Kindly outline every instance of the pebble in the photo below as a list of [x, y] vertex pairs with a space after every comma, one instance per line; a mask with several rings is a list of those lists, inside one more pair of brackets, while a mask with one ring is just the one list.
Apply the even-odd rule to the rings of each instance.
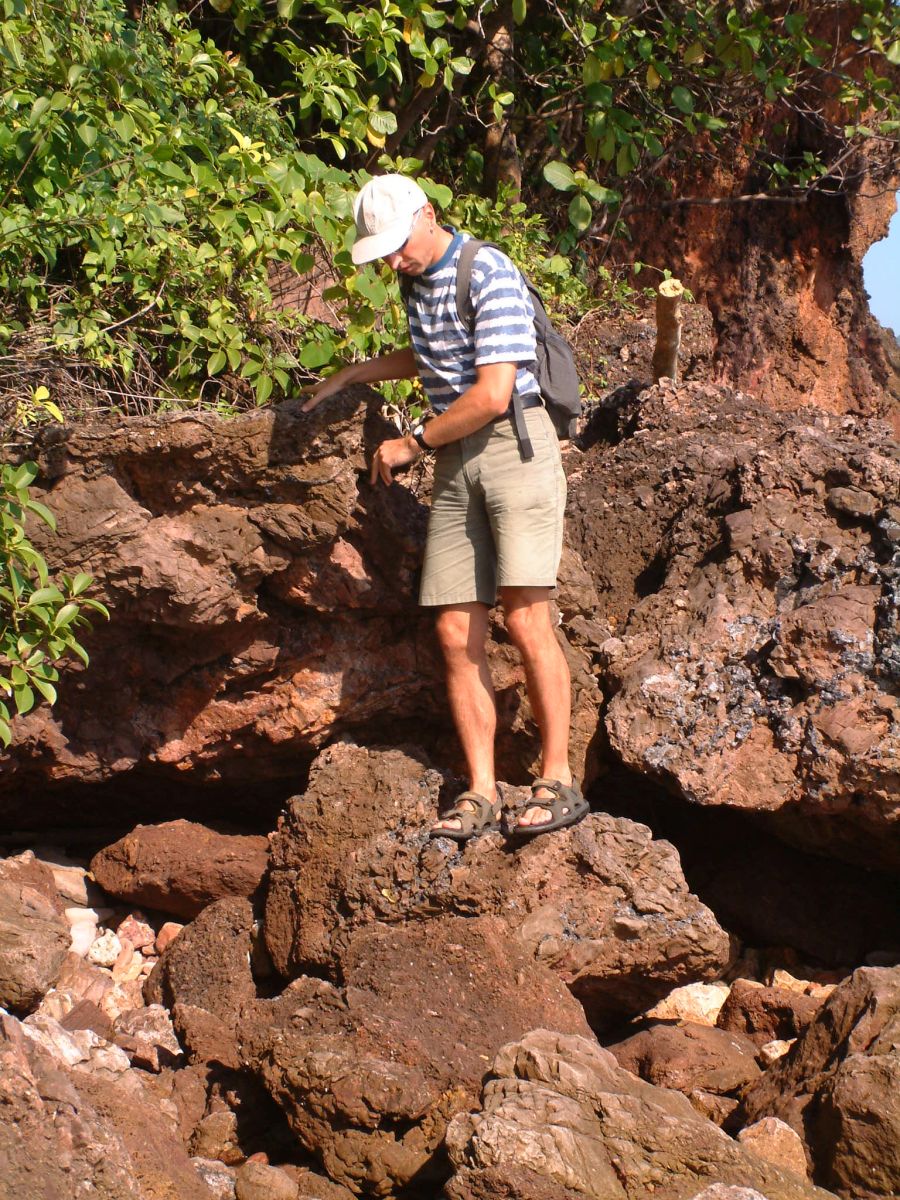
[[768, 1067], [780, 1058], [787, 1054], [797, 1039], [790, 1039], [788, 1040], [774, 1040], [767, 1043], [760, 1047], [758, 1055]]
[[122, 950], [122, 945], [115, 933], [110, 929], [96, 937], [90, 948], [87, 955], [88, 960], [96, 965], [109, 968], [114, 966]]
[[180, 934], [185, 925], [174, 922], [166, 922], [161, 927], [155, 938], [155, 946], [157, 954], [162, 954], [168, 945]]

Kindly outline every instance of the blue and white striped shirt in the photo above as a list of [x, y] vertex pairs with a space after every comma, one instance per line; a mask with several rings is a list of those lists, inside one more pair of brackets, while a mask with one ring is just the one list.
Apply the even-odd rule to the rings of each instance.
[[475, 317], [474, 334], [460, 321], [456, 304], [456, 281], [459, 253], [469, 235], [457, 233], [442, 258], [420, 276], [413, 277], [407, 303], [412, 347], [424, 387], [434, 412], [441, 413], [476, 381], [476, 367], [499, 362], [519, 363], [515, 386], [521, 397], [539, 393], [539, 386], [529, 367], [535, 363], [534, 308], [520, 272], [503, 253], [491, 247], [482, 247], [475, 256], [472, 267], [470, 291]]

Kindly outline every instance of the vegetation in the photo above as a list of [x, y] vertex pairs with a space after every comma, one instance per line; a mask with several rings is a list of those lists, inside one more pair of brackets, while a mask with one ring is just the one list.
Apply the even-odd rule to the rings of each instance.
[[[542, 6], [522, 0], [388, 0], [359, 4], [312, 0], [216, 0], [202, 29], [170, 5], [146, 5], [136, 21], [114, 0], [0, 0], [0, 389], [9, 423], [21, 406], [21, 388], [51, 387], [51, 402], [66, 410], [75, 394], [130, 405], [261, 402], [291, 389], [295, 378], [351, 356], [375, 353], [405, 336], [394, 283], [375, 267], [356, 273], [348, 254], [349, 196], [367, 172], [386, 168], [420, 173], [427, 192], [478, 235], [502, 239], [560, 310], [581, 312], [613, 282], [588, 273], [590, 249], [623, 228], [622, 218], [640, 195], [670, 196], [678, 164], [744, 154], [753, 189], [776, 191], [849, 187], [864, 143], [868, 170], [888, 172], [899, 142], [897, 92], [885, 72], [900, 61], [897, 6], [884, 0], [808, 5], [704, 4], [664, 6], [636, 1], [561, 0]], [[272, 269], [309, 270], [315, 265], [325, 270], [327, 321], [276, 311], [270, 289]]]
[[[89, 657], [75, 635], [78, 628], [89, 624], [85, 609], [109, 616], [102, 602], [83, 596], [93, 579], [85, 573], [51, 579], [45, 561], [26, 535], [24, 520], [29, 512], [55, 530], [55, 519], [47, 507], [30, 497], [29, 487], [37, 475], [37, 466], [29, 461], [16, 468], [8, 465], [0, 468], [0, 673], [0, 695], [12, 701], [16, 714], [28, 713], [41, 698], [51, 704], [56, 701], [57, 664], [67, 655], [74, 654], [87, 665]], [[12, 739], [10, 707], [0, 699], [0, 744], [8, 746]]]

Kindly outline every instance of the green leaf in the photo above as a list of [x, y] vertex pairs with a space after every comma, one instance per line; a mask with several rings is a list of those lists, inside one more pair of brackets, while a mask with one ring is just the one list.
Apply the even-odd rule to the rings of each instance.
[[368, 123], [375, 132], [381, 135], [388, 135], [394, 133], [397, 128], [397, 119], [394, 113], [385, 111], [373, 110], [368, 114]]
[[591, 222], [593, 214], [591, 205], [585, 196], [579, 193], [571, 199], [568, 209], [568, 216], [571, 225], [580, 233], [587, 229]]
[[563, 162], [556, 160], [546, 164], [543, 170], [543, 177], [554, 188], [561, 191], [570, 191], [576, 186], [573, 170]]
[[78, 605], [70, 602], [62, 606], [55, 615], [54, 623], [55, 629], [64, 628], [72, 623], [77, 616], [79, 611]]
[[513, 20], [516, 25], [521, 25], [525, 22], [527, 14], [527, 5], [526, 0], [513, 0], [512, 9]]
[[26, 684], [22, 684], [13, 687], [13, 696], [17, 713], [22, 716], [33, 708], [35, 701], [34, 693], [31, 687]]
[[457, 74], [468, 75], [471, 71], [474, 65], [474, 60], [468, 57], [461, 56], [450, 59], [449, 67]]
[[224, 350], [217, 350], [209, 356], [207, 364], [207, 371], [210, 376], [218, 374], [225, 366], [227, 362], [227, 356]]
[[328, 363], [334, 358], [334, 346], [329, 340], [308, 342], [299, 353], [299, 361], [301, 365], [309, 369], [315, 369]]
[[694, 97], [690, 90], [680, 84], [672, 89], [671, 98], [676, 107], [683, 113], [688, 114], [694, 111]]
[[885, 54], [888, 62], [895, 66], [900, 66], [900, 38], [891, 43]]
[[41, 694], [51, 705], [56, 703], [57, 697], [57, 693], [53, 684], [36, 676], [33, 676], [33, 684]]
[[256, 401], [258, 405], [264, 404], [269, 398], [273, 390], [274, 385], [272, 376], [267, 373], [261, 373], [258, 377], [255, 385]]
[[96, 127], [88, 123], [83, 123], [76, 128], [76, 131], [83, 144], [89, 148], [93, 147], [97, 140], [98, 135], [98, 131]]

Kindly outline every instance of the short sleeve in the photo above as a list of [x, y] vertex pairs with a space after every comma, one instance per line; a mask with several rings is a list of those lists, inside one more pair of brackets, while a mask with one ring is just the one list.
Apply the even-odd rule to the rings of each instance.
[[474, 327], [475, 365], [480, 366], [498, 362], [533, 363], [536, 358], [533, 308], [527, 288], [518, 269], [502, 252], [490, 247], [482, 247], [473, 260], [470, 290], [475, 317]]

